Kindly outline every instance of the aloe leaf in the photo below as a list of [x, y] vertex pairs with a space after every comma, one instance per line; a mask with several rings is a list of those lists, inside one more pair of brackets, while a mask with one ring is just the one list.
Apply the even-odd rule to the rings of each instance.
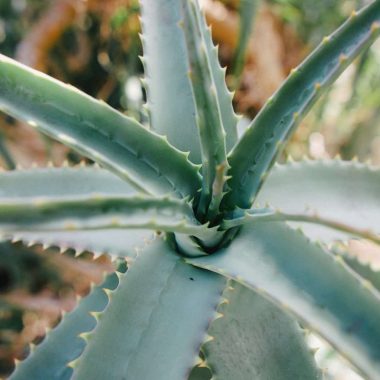
[[315, 365], [313, 356], [307, 346], [302, 332], [298, 324], [283, 311], [261, 296], [236, 282], [232, 282], [222, 295], [225, 299], [217, 311], [224, 316], [217, 319], [211, 324], [208, 333], [212, 338], [203, 347], [206, 363], [210, 368], [215, 378], [222, 380], [244, 380], [248, 379], [263, 380], [288, 380], [320, 379], [321, 375]]
[[182, 259], [174, 253], [164, 241], [156, 239], [138, 258], [121, 280], [120, 285], [110, 296], [110, 303], [93, 334], [89, 337], [87, 346], [74, 371], [74, 379], [120, 379], [124, 378], [151, 380], [177, 380], [186, 378], [196, 361], [200, 345], [205, 336], [210, 319], [214, 316], [225, 284], [224, 278], [215, 274], [197, 269], [184, 263]]
[[102, 102], [94, 99], [74, 88], [18, 63], [0, 54], [0, 109], [8, 114], [25, 121], [40, 131], [71, 147], [80, 153], [92, 159], [134, 185], [137, 189], [154, 194], [172, 193], [181, 196], [194, 195], [201, 186], [201, 180], [197, 167], [189, 162], [186, 155], [170, 145], [166, 139], [146, 129], [136, 121], [123, 115]]
[[380, 244], [380, 236], [368, 230], [358, 229], [339, 221], [323, 218], [322, 218], [316, 214], [293, 214], [283, 213], [280, 211], [266, 208], [264, 209], [255, 209], [243, 213], [243, 216], [225, 220], [222, 223], [222, 228], [227, 229], [251, 223], [270, 222], [276, 221], [297, 222], [305, 223], [329, 228], [343, 233], [349, 235], [346, 237], [356, 237], [373, 241], [378, 244]]
[[[189, 67], [186, 57], [186, 46], [183, 29], [179, 27], [182, 18], [180, 2], [175, 0], [141, 0], [142, 10], [141, 14], [143, 33], [142, 39], [144, 51], [143, 61], [146, 75], [145, 81], [148, 97], [148, 110], [150, 111], [151, 123], [154, 129], [161, 134], [167, 135], [170, 142], [183, 151], [190, 151], [190, 158], [193, 162], [201, 163], [201, 154], [199, 136], [195, 117], [196, 113], [190, 80], [188, 75]], [[237, 133], [236, 129], [237, 119], [232, 106], [232, 95], [228, 90], [225, 81], [225, 71], [220, 66], [217, 51], [213, 44], [210, 32], [203, 18], [200, 25], [206, 46], [206, 49], [214, 79], [224, 128], [226, 133], [227, 150], [230, 150], [237, 141]], [[161, 22], [162, 18], [166, 22]]]
[[298, 68], [293, 70], [288, 78], [276, 93], [266, 104], [259, 113], [229, 156], [230, 169], [229, 174], [231, 178], [228, 182], [228, 186], [231, 190], [223, 202], [225, 208], [229, 210], [237, 206], [241, 208], [249, 208], [253, 202], [264, 180], [280, 149], [289, 138], [292, 132], [320, 96], [324, 89], [328, 88], [357, 55], [364, 51], [378, 36], [380, 32], [380, 1], [375, 1], [358, 13], [354, 12], [348, 21], [333, 34], [325, 38], [321, 44]]
[[278, 222], [267, 222], [244, 227], [231, 246], [205, 258], [187, 259], [188, 263], [223, 274], [267, 297], [279, 306], [295, 315], [304, 324], [322, 336], [371, 379], [377, 379], [380, 369], [380, 295], [374, 288], [357, 276], [344, 264], [343, 260], [325, 251], [320, 247], [310, 242], [301, 234]]
[[240, 0], [239, 4], [240, 28], [238, 42], [234, 56], [233, 61], [232, 70], [232, 74], [234, 77], [234, 88], [238, 88], [240, 84], [241, 75], [243, 71], [247, 52], [247, 48], [251, 34], [255, 18], [257, 8], [259, 4], [259, 0]]
[[118, 195], [136, 194], [136, 190], [129, 184], [113, 174], [96, 166], [78, 166], [74, 167], [66, 167], [54, 168], [50, 167], [42, 168], [21, 169], [10, 171], [4, 171], [0, 172], [0, 199], [10, 199], [15, 200], [29, 198], [42, 197], [57, 198], [75, 196], [84, 196], [93, 194]]
[[346, 264], [360, 276], [371, 284], [380, 292], [380, 272], [379, 268], [374, 268], [371, 262], [363, 261], [360, 256], [356, 256], [352, 255], [349, 251], [347, 251], [346, 247], [340, 244], [332, 246], [332, 252], [342, 258]]
[[140, 0], [141, 8], [141, 17], [143, 34], [142, 39], [144, 54], [143, 62], [145, 69], [145, 82], [147, 90], [148, 104], [152, 128], [159, 133], [167, 136], [170, 142], [181, 150], [190, 152], [189, 159], [196, 163], [201, 163], [200, 145], [195, 116], [196, 112], [188, 72], [188, 66], [186, 56], [186, 48], [182, 29], [178, 25], [181, 19], [181, 6], [179, 0]]
[[[213, 43], [211, 31], [211, 27], [208, 27], [204, 16], [203, 12], [199, 11], [199, 25], [201, 30], [205, 45], [212, 75], [214, 82], [223, 126], [226, 136], [225, 135], [226, 145], [226, 150], [230, 151], [238, 140], [237, 125], [240, 118], [235, 114], [232, 102], [233, 97], [233, 93], [229, 91], [226, 82], [226, 69], [223, 69], [220, 64], [218, 54], [218, 49]], [[197, 6], [197, 2], [195, 2], [195, 6]]]
[[[134, 192], [130, 186], [111, 174], [100, 169], [90, 168], [64, 168], [60, 169], [38, 169], [27, 171], [4, 172], [0, 174], [0, 183], [3, 191], [0, 195], [0, 205], [3, 205], [1, 232], [12, 239], [30, 242], [37, 242], [47, 245], [57, 245], [63, 248], [73, 248], [79, 251], [88, 250], [99, 252], [107, 252], [113, 255], [135, 256], [135, 249], [125, 249], [129, 240], [133, 241], [132, 248], [150, 236], [141, 229], [137, 231], [125, 231], [125, 228], [136, 228], [177, 231], [183, 233], [201, 232], [202, 236], [206, 237], [214, 233], [209, 229], [188, 223], [193, 218], [191, 208], [182, 201], [166, 199], [158, 199], [137, 196], [127, 197], [119, 194]], [[93, 193], [96, 189], [101, 193]], [[92, 215], [95, 219], [88, 219]]]
[[[202, 167], [203, 184], [199, 202], [198, 211], [203, 218], [206, 214], [210, 205], [210, 213], [215, 215], [218, 211], [224, 185], [223, 180], [227, 167], [225, 136], [216, 89], [204, 39], [200, 25], [201, 19], [201, 15], [198, 8], [193, 1], [182, 0], [183, 20], [183, 26], [187, 48], [187, 54], [189, 61], [190, 73], [190, 77], [196, 105], [197, 121], [201, 145]], [[217, 179], [217, 173], [218, 168], [221, 173]], [[218, 179], [221, 183], [213, 186]], [[209, 205], [212, 199], [215, 201]]]
[[214, 235], [215, 231], [204, 226], [197, 224], [192, 215], [192, 210], [187, 202], [168, 198], [154, 198], [138, 195], [128, 197], [124, 196], [100, 195], [95, 194], [91, 196], [63, 197], [59, 199], [44, 198], [20, 199], [13, 201], [5, 198], [0, 201], [0, 230], [14, 232], [21, 230], [26, 231], [71, 231], [86, 230], [125, 229], [129, 228], [147, 229], [190, 234], [200, 238]]
[[[0, 172], [0, 203], [6, 199], [13, 202], [28, 199], [32, 200], [40, 197], [54, 199], [65, 197], [85, 196], [96, 193], [106, 195], [134, 195], [136, 190], [127, 183], [111, 173], [97, 167], [79, 167], [45, 168], [40, 168]], [[86, 250], [97, 253], [107, 252], [113, 256], [125, 256], [133, 258], [136, 254], [136, 247], [138, 247], [151, 237], [152, 233], [145, 230], [139, 230], [105, 229], [107, 230], [85, 231], [24, 231], [20, 230], [11, 234], [7, 232], [14, 240], [22, 240], [28, 243], [38, 243], [48, 246], [57, 246], [63, 249], [70, 248], [74, 249], [79, 253]]]
[[376, 270], [373, 270], [370, 265], [371, 264], [366, 264], [362, 263], [355, 258], [348, 255], [343, 255], [341, 256], [347, 265], [358, 274], [363, 278], [368, 281], [379, 291], [380, 291], [380, 271]]
[[123, 257], [129, 260], [134, 260], [139, 250], [145, 243], [153, 238], [154, 232], [140, 229], [108, 229], [88, 231], [89, 230], [67, 231], [26, 231], [21, 229], [14, 232], [6, 232], [5, 238], [10, 238], [14, 241], [21, 241], [29, 245], [40, 244], [46, 247], [59, 247], [62, 253], [71, 248], [78, 255], [85, 251], [92, 252], [95, 257], [104, 254], [108, 254], [114, 258]]
[[[320, 218], [341, 222], [348, 226], [361, 230], [371, 230], [375, 233], [380, 233], [379, 225], [380, 221], [380, 170], [363, 164], [338, 161], [308, 161], [291, 163], [284, 165], [276, 165], [271, 172], [258, 197], [256, 205], [262, 205], [267, 202], [284, 213], [293, 214], [316, 214]], [[303, 231], [312, 238], [328, 242], [339, 239], [346, 239], [347, 235], [334, 230], [308, 224], [302, 224]]]
[[27, 358], [19, 363], [10, 378], [12, 380], [46, 379], [53, 380], [70, 380], [73, 370], [67, 365], [72, 361], [82, 354], [85, 347], [85, 341], [79, 335], [94, 329], [96, 325], [96, 319], [89, 313], [93, 312], [97, 313], [103, 311], [108, 303], [108, 298], [103, 289], [115, 289], [118, 284], [118, 278], [116, 274], [110, 274], [101, 285], [94, 287], [89, 295], [80, 300], [78, 305], [72, 312], [64, 314], [59, 324], [50, 332], [48, 332], [43, 341], [33, 349]]

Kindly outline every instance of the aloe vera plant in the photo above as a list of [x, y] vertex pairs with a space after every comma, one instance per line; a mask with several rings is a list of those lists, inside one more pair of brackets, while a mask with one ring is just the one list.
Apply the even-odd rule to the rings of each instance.
[[363, 164], [339, 161], [303, 162], [274, 165], [277, 155], [308, 110], [348, 65], [380, 35], [380, 0], [376, 1], [352, 16], [296, 69], [264, 107], [241, 137], [237, 137], [237, 121], [209, 29], [195, 0], [141, 0], [145, 75], [150, 121], [149, 128], [71, 87], [0, 55], [0, 109], [72, 148], [100, 165], [83, 167], [39, 168], [0, 173], [0, 228], [5, 238], [109, 254], [125, 258], [129, 270], [115, 272], [80, 301], [76, 309], [64, 315], [61, 321], [15, 370], [11, 379], [208, 379], [319, 379], [323, 376], [305, 342], [303, 329], [310, 329], [324, 338], [369, 379], [380, 379], [380, 293], [370, 282], [377, 274], [362, 271], [327, 249], [327, 243], [354, 236], [378, 241], [380, 214], [380, 171]]

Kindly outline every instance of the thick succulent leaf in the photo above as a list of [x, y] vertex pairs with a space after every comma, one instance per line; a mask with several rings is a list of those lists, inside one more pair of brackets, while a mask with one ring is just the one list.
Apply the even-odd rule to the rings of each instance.
[[13, 60], [1, 55], [0, 60], [0, 110], [29, 123], [33, 127], [71, 147], [80, 153], [89, 157], [109, 169], [122, 178], [130, 182], [139, 189], [155, 194], [174, 193], [180, 195], [194, 195], [201, 186], [201, 180], [197, 168], [187, 160], [187, 155], [174, 148], [162, 137], [146, 129], [136, 121], [123, 115], [102, 102], [94, 99], [74, 88], [20, 64]]
[[152, 128], [159, 133], [167, 136], [170, 142], [183, 151], [190, 151], [190, 159], [196, 163], [201, 163], [200, 145], [196, 122], [196, 112], [188, 72], [189, 68], [186, 57], [186, 47], [182, 29], [178, 25], [181, 19], [181, 5], [179, 0], [140, 0], [141, 8], [141, 17], [143, 34], [142, 38], [144, 53], [143, 64], [144, 62], [148, 102], [148, 107]]
[[119, 228], [124, 229], [132, 228], [157, 230], [190, 234], [201, 238], [215, 235], [215, 230], [197, 224], [192, 215], [192, 210], [189, 204], [183, 201], [167, 198], [155, 198], [138, 195], [133, 196], [101, 195], [96, 194], [91, 196], [63, 197], [59, 199], [45, 198], [22, 199], [20, 198], [15, 201], [6, 198], [0, 199], [0, 231], [5, 232], [16, 232], [20, 230], [28, 231], [63, 231], [115, 229]]
[[251, 288], [270, 299], [285, 310], [289, 310], [305, 324], [321, 335], [371, 379], [378, 379], [380, 368], [380, 294], [365, 281], [355, 275], [340, 259], [307, 240], [303, 235], [278, 222], [267, 222], [244, 227], [230, 246], [208, 257], [187, 260], [195, 265], [223, 274]]
[[5, 237], [10, 238], [14, 241], [22, 241], [27, 244], [41, 244], [46, 247], [53, 246], [59, 247], [62, 252], [68, 249], [74, 249], [78, 255], [84, 251], [89, 251], [93, 253], [97, 256], [105, 253], [114, 257], [123, 257], [133, 260], [141, 246], [147, 241], [153, 238], [154, 234], [152, 231], [137, 229], [104, 229], [90, 231], [86, 230], [68, 231], [30, 231], [20, 230], [11, 233], [7, 232]]
[[[111, 173], [97, 167], [80, 167], [50, 168], [42, 168], [4, 172], [0, 172], [0, 203], [6, 199], [12, 201], [24, 200], [28, 199], [32, 200], [39, 197], [48, 198], [56, 198], [82, 196], [91, 194], [118, 195], [134, 194], [135, 190], [127, 183]], [[152, 233], [145, 230], [138, 230], [106, 229], [108, 230], [86, 231], [19, 231], [10, 235], [16, 240], [59, 246], [63, 249], [72, 248], [79, 252], [86, 250], [97, 253], [106, 252], [114, 256], [121, 256], [134, 257], [136, 253], [136, 248], [142, 244], [151, 237]]]
[[79, 166], [75, 167], [47, 168], [34, 168], [0, 172], [0, 199], [8, 199], [12, 200], [41, 197], [53, 197], [57, 198], [75, 196], [87, 196], [92, 194], [117, 195], [136, 194], [135, 189], [130, 185], [113, 174], [105, 170], [95, 166]]
[[369, 262], [362, 260], [360, 256], [354, 256], [347, 250], [345, 246], [339, 244], [333, 246], [332, 251], [337, 255], [343, 259], [347, 265], [359, 275], [363, 278], [371, 283], [376, 289], [380, 291], [380, 270], [371, 264], [371, 261]]
[[243, 208], [250, 208], [270, 167], [273, 163], [281, 147], [289, 138], [293, 130], [320, 96], [325, 88], [329, 86], [352, 61], [359, 54], [364, 51], [378, 36], [380, 32], [380, 2], [377, 0], [358, 13], [354, 13], [345, 24], [329, 37], [325, 38], [321, 44], [297, 69], [293, 70], [289, 77], [277, 92], [266, 104], [259, 113], [229, 156], [231, 178], [228, 182], [230, 193], [225, 197], [224, 207], [231, 210], [236, 206]]
[[88, 344], [74, 372], [74, 379], [118, 379], [122, 378], [152, 380], [186, 379], [198, 355], [200, 345], [205, 336], [209, 321], [213, 318], [225, 284], [224, 277], [187, 265], [162, 239], [156, 241], [141, 254], [122, 279], [119, 287], [110, 296], [110, 303], [93, 334], [89, 338]]
[[370, 265], [371, 264], [366, 264], [362, 263], [355, 258], [348, 255], [347, 255], [342, 256], [342, 257], [349, 267], [357, 273], [366, 280], [370, 282], [379, 292], [380, 290], [380, 271], [378, 270], [373, 270]]
[[96, 325], [96, 319], [89, 312], [102, 312], [108, 304], [108, 298], [103, 289], [115, 289], [118, 284], [118, 278], [116, 274], [110, 274], [106, 279], [103, 284], [93, 288], [90, 294], [84, 298], [80, 300], [76, 308], [71, 312], [64, 315], [57, 327], [47, 334], [42, 343], [35, 347], [26, 359], [18, 364], [10, 379], [15, 380], [45, 379], [54, 380], [70, 380], [73, 370], [67, 365], [72, 361], [78, 357], [83, 351], [85, 347], [85, 341], [79, 335], [90, 331], [94, 329]]
[[[96, 251], [95, 253], [106, 252], [115, 256], [135, 257], [135, 248], [152, 235], [140, 229], [131, 231], [120, 228], [124, 227], [159, 229], [192, 233], [205, 232], [204, 238], [213, 233], [209, 229], [190, 226], [186, 221], [192, 218], [190, 207], [180, 201], [169, 201], [170, 205], [165, 201], [157, 203], [158, 209], [154, 210], [154, 199], [150, 207], [148, 198], [129, 198], [119, 194], [135, 193], [129, 185], [110, 173], [98, 168], [48, 168], [39, 169], [4, 172], [0, 174], [0, 205], [4, 205], [1, 230], [2, 234], [13, 239], [41, 243], [45, 245], [56, 245], [62, 248], [73, 248], [80, 252], [84, 250]], [[123, 202], [133, 202], [107, 211], [101, 208], [110, 201], [117, 203], [117, 197]], [[92, 214], [96, 219], [88, 219]], [[167, 225], [160, 225], [160, 220]], [[130, 213], [126, 216], [127, 208]]]
[[233, 61], [233, 66], [232, 71], [234, 78], [234, 89], [239, 87], [241, 75], [243, 71], [247, 52], [247, 48], [251, 34], [255, 18], [257, 8], [259, 4], [259, 0], [241, 0], [239, 4], [240, 29], [238, 41]]
[[[210, 212], [217, 212], [222, 197], [224, 181], [224, 175], [227, 168], [225, 134], [222, 122], [215, 84], [200, 23], [204, 21], [199, 9], [194, 1], [182, 0], [183, 22], [183, 26], [187, 49], [190, 71], [190, 77], [196, 105], [197, 121], [201, 146], [203, 183], [198, 210], [201, 216], [205, 216], [210, 205]], [[212, 197], [214, 201], [210, 204]], [[218, 177], [217, 175], [218, 170], [220, 172]]]
[[249, 379], [262, 380], [288, 380], [320, 379], [321, 375], [315, 365], [313, 356], [307, 346], [302, 332], [298, 324], [289, 316], [260, 295], [236, 282], [231, 282], [229, 287], [225, 290], [223, 295], [225, 299], [218, 310], [223, 316], [212, 323], [208, 332], [213, 338], [202, 347], [205, 356], [206, 364], [210, 367], [215, 379], [222, 380], [245, 380]]
[[295, 222], [310, 224], [314, 226], [322, 226], [347, 235], [350, 237], [355, 237], [370, 240], [380, 245], [380, 236], [375, 233], [368, 230], [359, 229], [338, 221], [324, 218], [322, 218], [318, 215], [314, 213], [293, 214], [285, 213], [269, 208], [257, 208], [257, 209], [246, 211], [242, 211], [242, 216], [236, 216], [236, 213], [241, 210], [235, 211], [235, 218], [224, 220], [221, 224], [222, 228], [226, 230], [235, 227], [248, 224], [278, 221]]
[[[362, 230], [370, 230], [380, 234], [380, 171], [363, 164], [338, 161], [307, 161], [282, 165], [276, 165], [271, 172], [260, 193], [257, 200], [257, 205], [269, 204], [285, 213], [294, 214], [301, 214], [306, 212], [310, 214], [316, 214], [321, 218], [332, 220]], [[347, 239], [347, 234], [335, 230], [309, 224], [301, 225], [305, 233], [312, 238], [328, 242], [338, 239]]]
[[225, 138], [226, 140], [226, 147], [227, 151], [230, 151], [237, 141], [238, 137], [237, 128], [239, 117], [235, 114], [232, 102], [233, 97], [233, 93], [229, 91], [226, 83], [225, 74], [226, 70], [221, 68], [218, 56], [218, 49], [214, 44], [212, 39], [211, 28], [207, 26], [205, 18], [203, 14], [199, 14], [199, 24], [205, 44], [211, 70], [215, 86], [223, 127], [226, 134]]
[[[201, 163], [201, 154], [199, 137], [195, 117], [196, 113], [190, 80], [188, 75], [189, 67], [186, 57], [186, 45], [183, 30], [179, 25], [182, 18], [180, 1], [174, 0], [140, 0], [142, 8], [143, 43], [144, 53], [143, 61], [145, 68], [148, 103], [152, 126], [158, 133], [167, 135], [170, 142], [183, 151], [190, 151], [190, 158], [193, 162]], [[236, 129], [237, 119], [232, 106], [232, 94], [228, 91], [225, 81], [225, 71], [220, 67], [217, 50], [213, 44], [210, 32], [203, 18], [200, 23], [213, 76], [220, 107], [221, 116], [226, 134], [227, 149], [230, 150], [237, 141], [237, 133]]]

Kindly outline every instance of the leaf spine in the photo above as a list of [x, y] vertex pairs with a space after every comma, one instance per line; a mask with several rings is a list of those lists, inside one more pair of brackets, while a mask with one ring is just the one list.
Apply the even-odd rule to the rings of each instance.
[[380, 28], [380, 23], [377, 21], [376, 21], [372, 23], [371, 28], [371, 32], [375, 32], [379, 30]]
[[348, 59], [347, 55], [343, 54], [342, 53], [339, 57], [339, 60], [340, 64], [341, 64], [347, 61]]
[[93, 332], [84, 332], [78, 335], [78, 337], [79, 337], [85, 341], [88, 342], [90, 340], [92, 333]]
[[324, 44], [328, 44], [326, 43], [330, 42], [331, 38], [330, 36], [325, 36], [324, 38], [323, 36], [322, 43]]

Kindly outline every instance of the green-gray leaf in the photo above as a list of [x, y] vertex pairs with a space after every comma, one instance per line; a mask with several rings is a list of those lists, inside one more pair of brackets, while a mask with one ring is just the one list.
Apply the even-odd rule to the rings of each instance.
[[201, 163], [200, 145], [195, 116], [195, 107], [188, 73], [189, 69], [186, 58], [186, 50], [183, 31], [178, 25], [181, 18], [180, 0], [140, 0], [141, 6], [141, 15], [143, 34], [142, 38], [144, 53], [143, 61], [145, 69], [146, 83], [148, 99], [148, 107], [152, 128], [159, 133], [167, 136], [170, 142], [183, 151], [189, 151], [191, 160], [196, 163]]
[[[308, 161], [277, 165], [273, 168], [258, 197], [256, 204], [264, 205], [267, 201], [272, 206], [279, 209], [283, 212], [292, 214], [311, 213], [316, 213], [319, 217], [343, 223], [349, 226], [364, 230], [372, 230], [376, 233], [380, 233], [380, 171], [363, 164], [345, 162], [335, 161]], [[338, 239], [346, 239], [347, 235], [327, 228], [306, 224], [301, 226], [305, 233], [312, 238], [328, 242]]]
[[238, 140], [237, 127], [239, 117], [235, 114], [232, 102], [233, 97], [233, 93], [228, 90], [225, 78], [226, 76], [226, 70], [221, 68], [218, 55], [218, 48], [215, 47], [212, 39], [211, 28], [207, 26], [205, 18], [203, 14], [199, 14], [200, 22], [200, 26], [205, 43], [208, 57], [216, 90], [224, 130], [226, 134], [226, 146], [227, 152], [230, 151], [237, 141]]
[[168, 143], [166, 139], [146, 129], [136, 121], [118, 112], [102, 102], [96, 100], [74, 88], [20, 64], [0, 54], [0, 110], [29, 123], [33, 127], [71, 147], [80, 153], [91, 158], [131, 183], [140, 190], [155, 194], [173, 193], [181, 196], [188, 195], [194, 196], [201, 185], [201, 179], [197, 167], [189, 162], [186, 154], [179, 151]]
[[[32, 200], [39, 197], [58, 199], [64, 197], [87, 196], [92, 194], [115, 195], [121, 195], [136, 194], [135, 190], [127, 183], [111, 173], [96, 167], [66, 167], [64, 168], [42, 168], [4, 172], [0, 172], [0, 202], [5, 200], [16, 201], [28, 199]], [[72, 248], [79, 252], [86, 250], [98, 253], [106, 252], [114, 256], [134, 257], [136, 253], [135, 248], [140, 246], [145, 240], [150, 239], [152, 232], [144, 230], [136, 230], [106, 229], [108, 230], [86, 231], [20, 231], [10, 234], [12, 238], [30, 243], [34, 242], [46, 245], [54, 245], [63, 248]]]
[[92, 194], [119, 195], [136, 194], [136, 190], [130, 185], [113, 174], [96, 166], [90, 166], [84, 167], [79, 166], [75, 167], [47, 168], [34, 168], [0, 172], [0, 199], [10, 199], [15, 200], [20, 199], [42, 197], [52, 197], [57, 198], [75, 196], [87, 196]]
[[307, 346], [299, 325], [289, 316], [270, 302], [250, 289], [232, 281], [223, 294], [226, 300], [218, 310], [223, 316], [212, 323], [208, 333], [214, 338], [206, 343], [203, 348], [207, 365], [210, 367], [215, 379], [222, 380], [245, 380], [249, 379], [262, 380], [305, 380], [320, 379], [321, 375], [315, 365], [313, 356]]
[[[187, 56], [189, 61], [190, 75], [196, 106], [197, 120], [201, 146], [203, 184], [199, 204], [198, 211], [203, 218], [207, 214], [210, 205], [210, 212], [215, 215], [219, 209], [219, 205], [222, 197], [224, 181], [224, 175], [227, 168], [225, 132], [223, 126], [216, 88], [211, 68], [206, 45], [203, 35], [204, 30], [200, 25], [204, 21], [199, 10], [194, 1], [182, 0], [183, 22], [183, 26], [187, 48]], [[217, 175], [218, 167], [221, 172], [219, 176], [221, 183], [216, 186], [214, 185], [218, 180]]]
[[137, 195], [133, 196], [95, 195], [89, 196], [63, 197], [59, 199], [41, 198], [11, 200], [5, 198], [0, 200], [0, 231], [5, 232], [16, 232], [20, 230], [28, 231], [63, 231], [117, 229], [128, 229], [132, 228], [158, 230], [172, 232], [185, 233], [200, 237], [198, 238], [211, 236], [216, 232], [204, 226], [200, 226], [194, 219], [190, 205], [183, 201], [167, 198], [155, 198]]
[[200, 345], [204, 338], [210, 319], [214, 316], [225, 282], [223, 277], [201, 270], [196, 269], [184, 263], [182, 259], [174, 253], [164, 241], [157, 240], [141, 254], [122, 279], [120, 285], [110, 297], [110, 304], [92, 335], [74, 373], [74, 379], [110, 379], [179, 380], [187, 377], [196, 360]]
[[278, 222], [267, 222], [244, 227], [238, 236], [230, 246], [220, 252], [204, 258], [188, 259], [190, 263], [225, 275], [251, 288], [270, 299], [285, 310], [289, 310], [310, 328], [321, 335], [371, 379], [378, 379], [380, 368], [380, 294], [365, 281], [356, 276], [340, 259], [307, 240], [303, 235]]
[[72, 312], [65, 314], [57, 327], [47, 334], [42, 343], [35, 347], [35, 348], [24, 361], [20, 362], [11, 376], [9, 380], [28, 380], [32, 379], [69, 380], [72, 375], [72, 369], [67, 365], [84, 351], [85, 341], [77, 335], [93, 330], [96, 325], [96, 320], [89, 312], [102, 312], [108, 303], [108, 299], [103, 289], [115, 289], [118, 284], [118, 278], [116, 274], [111, 274], [105, 279], [104, 283], [92, 289], [91, 293], [80, 301], [78, 305]]
[[231, 168], [229, 172], [231, 179], [227, 182], [230, 190], [224, 201], [224, 206], [228, 211], [236, 206], [243, 208], [250, 208], [263, 182], [281, 147], [290, 137], [295, 128], [320, 96], [325, 88], [329, 87], [358, 54], [364, 51], [380, 35], [380, 1], [377, 0], [358, 13], [354, 12], [350, 19], [332, 35], [324, 40], [321, 44], [297, 69], [293, 70], [289, 77], [275, 94], [266, 104], [259, 113], [229, 156], [229, 161]]

